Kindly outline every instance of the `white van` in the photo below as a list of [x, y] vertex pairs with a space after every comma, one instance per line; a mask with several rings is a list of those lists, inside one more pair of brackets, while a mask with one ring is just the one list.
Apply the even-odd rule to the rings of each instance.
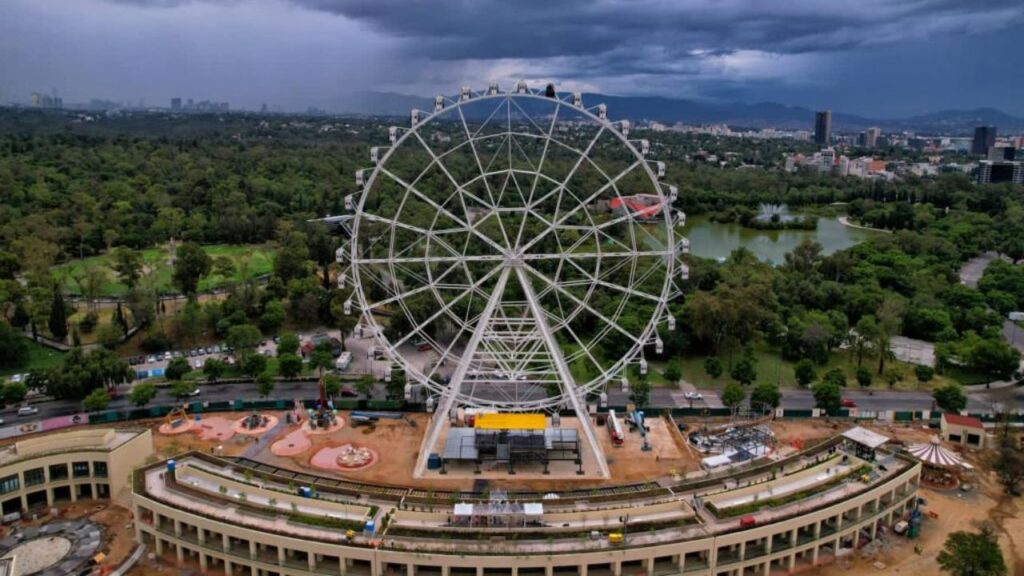
[[345, 372], [350, 367], [352, 360], [352, 354], [347, 351], [341, 353], [339, 357], [336, 360], [336, 372]]

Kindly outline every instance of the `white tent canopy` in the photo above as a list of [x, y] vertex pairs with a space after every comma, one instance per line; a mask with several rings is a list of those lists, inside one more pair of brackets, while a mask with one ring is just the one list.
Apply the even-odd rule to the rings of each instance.
[[885, 436], [859, 426], [846, 431], [842, 436], [847, 439], [867, 447], [871, 449], [875, 449], [889, 441], [889, 438]]
[[914, 444], [908, 447], [908, 452], [914, 457], [931, 466], [947, 468], [951, 468], [964, 465], [962, 458], [953, 452], [941, 446], [941, 440], [936, 435], [927, 443]]

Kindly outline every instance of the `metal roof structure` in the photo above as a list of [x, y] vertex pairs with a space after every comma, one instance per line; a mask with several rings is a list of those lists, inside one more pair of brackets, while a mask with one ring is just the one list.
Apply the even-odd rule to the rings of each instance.
[[885, 436], [862, 427], [858, 426], [847, 431], [842, 434], [843, 438], [872, 449], [878, 448], [890, 440], [889, 438]]

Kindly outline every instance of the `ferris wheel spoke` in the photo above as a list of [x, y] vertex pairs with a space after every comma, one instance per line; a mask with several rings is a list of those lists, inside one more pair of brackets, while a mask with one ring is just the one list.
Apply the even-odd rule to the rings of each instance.
[[490, 206], [495, 206], [495, 200], [489, 183], [486, 177], [486, 171], [485, 171], [477, 149], [475, 143], [476, 140], [470, 132], [468, 125], [461, 107], [458, 110], [461, 124], [465, 133], [478, 168], [479, 173], [482, 178], [485, 188], [490, 199]]
[[576, 304], [589, 312], [610, 326], [633, 342], [642, 345], [642, 341], [621, 326], [616, 322], [595, 309], [587, 303], [576, 296], [549, 278], [543, 273], [531, 266], [525, 265], [523, 268], [567, 297]]
[[439, 204], [410, 184], [404, 181], [396, 175], [385, 169], [381, 169], [381, 172], [385, 174], [397, 183], [406, 188], [411, 193], [463, 227], [464, 230], [471, 233], [496, 249], [501, 253], [505, 252], [505, 249], [489, 238], [477, 230], [473, 226]]
[[[606, 192], [609, 188], [613, 188], [616, 182], [625, 176], [639, 165], [639, 162], [635, 162], [608, 181], [582, 201], [578, 202], [576, 206], [565, 213], [557, 217], [552, 228], [546, 230], [526, 244], [524, 250], [539, 242], [557, 226], [561, 226], [571, 217]], [[561, 194], [561, 190], [557, 188], [555, 190], [546, 194], [534, 202], [534, 206], [542, 203], [548, 198], [556, 192]]]
[[647, 299], [659, 303], [663, 300], [659, 297], [637, 289], [624, 286], [595, 277], [590, 272], [579, 266], [570, 259], [568, 261], [574, 268], [587, 277], [588, 281], [601, 286], [615, 290], [624, 294], [633, 295]]
[[467, 295], [473, 292], [500, 270], [507, 270], [507, 268], [501, 267], [496, 267], [483, 276], [469, 288], [463, 291], [442, 306], [425, 320], [415, 325], [403, 336], [398, 340], [392, 343], [389, 352], [393, 355], [397, 349], [414, 335], [419, 333], [438, 318], [444, 314]]
[[436, 165], [445, 175], [459, 194], [469, 197], [483, 206], [494, 208], [494, 205], [489, 203], [466, 190], [464, 186], [459, 183], [451, 173], [443, 161], [423, 139], [419, 132], [415, 132], [414, 135], [423, 148], [428, 152], [432, 159], [432, 163], [426, 167], [419, 177], [413, 182], [414, 186], [422, 176], [432, 167]]

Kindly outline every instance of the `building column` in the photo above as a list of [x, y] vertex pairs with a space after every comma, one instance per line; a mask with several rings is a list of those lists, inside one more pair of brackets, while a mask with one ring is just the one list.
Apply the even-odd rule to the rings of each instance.
[[765, 537], [765, 547], [766, 555], [771, 555], [773, 546], [774, 535], [769, 535]]
[[208, 568], [207, 565], [207, 557], [206, 553], [201, 551], [199, 554], [199, 563], [201, 572], [206, 572]]
[[680, 553], [677, 558], [676, 564], [678, 569], [679, 574], [685, 572], [685, 561], [686, 553]]
[[738, 555], [740, 562], [745, 561], [746, 541], [744, 541], [739, 544], [739, 555]]
[[157, 557], [162, 556], [163, 552], [163, 540], [158, 534], [155, 538], [155, 552]]
[[230, 538], [227, 533], [223, 533], [222, 536], [223, 550], [225, 553], [229, 553], [231, 548], [230, 543]]
[[[545, 576], [553, 576], [553, 567], [549, 564], [545, 566]], [[447, 574], [443, 574], [443, 576], [450, 576]]]
[[450, 576], [450, 566], [446, 565], [441, 566], [442, 572], [442, 576]]
[[646, 570], [647, 576], [653, 576], [655, 569], [655, 559], [653, 555], [646, 560]]
[[181, 544], [175, 544], [176, 553], [176, 557], [178, 565], [182, 564], [184, 560], [184, 552], [183, 548]]
[[197, 526], [197, 538], [200, 545], [206, 545], [206, 529]]
[[228, 576], [233, 576], [233, 567], [231, 559], [225, 559], [224, 563], [225, 575]]
[[408, 563], [406, 569], [406, 576], [415, 576], [415, 565], [412, 563]]
[[315, 572], [317, 564], [316, 555], [312, 552], [308, 552], [307, 555], [308, 567], [310, 572]]
[[795, 563], [796, 553], [794, 552], [788, 555], [788, 570], [791, 574], [794, 571], [795, 567]]
[[254, 559], [257, 555], [257, 546], [255, 541], [251, 540], [249, 540], [249, 550], [250, 558]]
[[819, 547], [816, 542], [812, 549], [812, 566], [817, 566], [818, 563]]
[[588, 565], [585, 563], [580, 565], [578, 569], [579, 573], [579, 576], [587, 576], [588, 572]]
[[69, 483], [69, 487], [71, 502], [77, 502], [77, 484], [73, 483]]
[[278, 561], [279, 565], [284, 565], [286, 560], [286, 556], [284, 547], [280, 546], [278, 546]]
[[176, 537], [180, 538], [182, 534], [182, 528], [180, 520], [174, 518], [173, 523], [173, 527], [174, 533]]
[[622, 564], [620, 560], [615, 560], [617, 561], [612, 562], [612, 572], [613, 576], [621, 576], [622, 572]]
[[53, 490], [51, 488], [47, 488], [45, 491], [47, 496], [47, 506], [51, 508], [54, 504]]

